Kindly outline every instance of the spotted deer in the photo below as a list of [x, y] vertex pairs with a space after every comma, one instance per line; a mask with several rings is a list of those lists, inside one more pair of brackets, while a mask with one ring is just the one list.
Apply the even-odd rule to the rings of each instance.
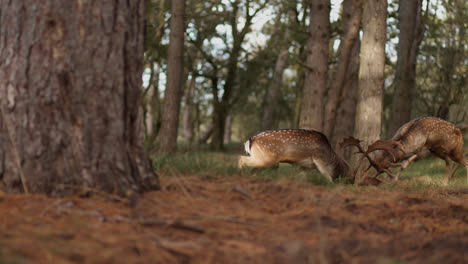
[[[366, 151], [361, 148], [359, 140], [351, 137], [344, 140], [341, 147], [354, 146], [358, 147], [358, 152], [363, 154], [369, 160], [370, 164], [369, 169], [372, 165], [379, 174], [385, 172], [394, 180], [398, 180], [402, 169], [406, 168], [419, 152], [426, 148], [433, 154], [446, 162], [446, 170], [443, 183], [447, 185], [450, 175], [454, 172], [450, 170], [451, 160], [465, 166], [467, 170], [467, 183], [468, 181], [468, 160], [463, 154], [463, 136], [460, 130], [456, 126], [451, 123], [441, 119], [433, 117], [423, 117], [412, 120], [401, 127], [390, 140], [379, 140], [368, 147]], [[389, 169], [393, 167], [402, 167], [396, 176], [391, 173]], [[384, 150], [377, 153], [375, 157], [371, 158], [369, 154], [378, 150]]]
[[338, 178], [351, 175], [351, 169], [345, 161], [335, 153], [325, 135], [319, 132], [313, 130], [297, 129], [283, 129], [285, 130], [266, 131], [251, 137], [245, 142], [245, 150], [249, 156], [240, 156], [239, 161], [239, 167], [247, 166], [259, 168], [269, 168], [277, 166], [280, 162], [299, 165], [304, 168], [316, 169], [329, 180], [332, 181]]

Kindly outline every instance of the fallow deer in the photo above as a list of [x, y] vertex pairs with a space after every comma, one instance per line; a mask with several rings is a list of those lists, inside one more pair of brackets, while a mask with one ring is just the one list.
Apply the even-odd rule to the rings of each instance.
[[[450, 169], [450, 159], [465, 166], [467, 170], [467, 182], [468, 180], [468, 159], [463, 156], [463, 136], [460, 130], [451, 123], [441, 119], [433, 117], [421, 117], [413, 120], [402, 126], [390, 140], [379, 140], [370, 145], [365, 152], [359, 144], [360, 141], [351, 137], [347, 139], [343, 142], [342, 147], [354, 145], [359, 148], [359, 152], [363, 154], [369, 161], [371, 166], [375, 168], [379, 174], [385, 172], [394, 180], [398, 180], [401, 170], [396, 177], [388, 169], [392, 167], [407, 167], [411, 161], [415, 159], [417, 153], [426, 148], [433, 154], [446, 162], [446, 170], [444, 178], [444, 184], [447, 184], [450, 176], [453, 172]], [[368, 154], [377, 150], [384, 150], [376, 154], [375, 158], [371, 158]]]
[[277, 166], [281, 162], [299, 165], [304, 168], [317, 169], [324, 176], [331, 181], [341, 177], [350, 176], [352, 172], [347, 163], [335, 153], [325, 135], [319, 132], [313, 130], [297, 129], [283, 129], [285, 130], [266, 131], [251, 137], [245, 142], [245, 150], [249, 156], [240, 156], [239, 161], [239, 167], [247, 166], [259, 168], [269, 168]]

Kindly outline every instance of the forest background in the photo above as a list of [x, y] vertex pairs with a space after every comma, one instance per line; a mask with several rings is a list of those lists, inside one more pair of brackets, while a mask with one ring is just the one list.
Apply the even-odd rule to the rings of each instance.
[[[340, 139], [353, 133], [365, 139], [388, 138], [403, 124], [413, 118], [421, 116], [436, 116], [458, 124], [466, 121], [467, 61], [467, 43], [468, 7], [466, 0], [398, 1], [377, 1], [370, 4], [357, 0], [332, 1], [230, 0], [201, 1], [197, 0], [147, 0], [145, 67], [143, 78], [146, 145], [155, 152], [170, 153], [176, 150], [176, 142], [185, 143], [188, 148], [198, 143], [209, 143], [212, 149], [221, 151], [228, 142], [240, 142], [262, 130], [284, 128], [307, 128], [322, 131], [336, 148]], [[374, 84], [366, 87], [363, 76], [372, 76]], [[376, 39], [375, 48], [366, 44], [364, 38]], [[170, 56], [171, 47], [181, 49], [178, 56]], [[365, 102], [371, 112], [358, 107], [360, 102]], [[363, 67], [368, 61], [373, 65]], [[178, 72], [170, 67], [179, 67]], [[370, 125], [362, 120], [371, 120]]]

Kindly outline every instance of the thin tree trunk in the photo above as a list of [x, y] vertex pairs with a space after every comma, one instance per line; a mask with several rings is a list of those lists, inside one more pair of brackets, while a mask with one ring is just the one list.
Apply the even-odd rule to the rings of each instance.
[[58, 0], [0, 1], [0, 95], [0, 161], [1, 187], [7, 191], [12, 192], [30, 191], [46, 193], [52, 195], [63, 195], [92, 188], [124, 195], [131, 195], [137, 192], [159, 188], [159, 183], [143, 146], [143, 113], [141, 105], [141, 77], [143, 66], [144, 1], [89, 1], [83, 0], [76, 4]]
[[184, 138], [190, 145], [193, 143], [194, 135], [194, 121], [195, 105], [193, 101], [194, 100], [195, 88], [197, 73], [197, 68], [200, 55], [201, 57], [201, 52], [198, 52], [194, 60], [192, 72], [190, 80], [189, 80], [185, 91], [184, 100], [185, 104], [183, 114], [183, 132]]
[[160, 118], [159, 107], [160, 109], [159, 100], [159, 90], [158, 88], [159, 84], [159, 80], [160, 68], [159, 64], [156, 64], [156, 69], [154, 69], [146, 95], [146, 111], [145, 116], [146, 132], [146, 136], [150, 141], [154, 140], [157, 130], [158, 118]]
[[[283, 82], [283, 77], [284, 71], [286, 67], [289, 56], [288, 50], [290, 46], [290, 40], [291, 31], [289, 27], [287, 27], [284, 33], [280, 36], [281, 40], [279, 42], [280, 44], [278, 57], [277, 57], [274, 70], [273, 75], [268, 88], [265, 98], [263, 113], [261, 123], [261, 131], [270, 130], [275, 127], [275, 122], [277, 119], [277, 114], [278, 104], [280, 103], [281, 89]], [[292, 24], [296, 21], [295, 12], [291, 10], [288, 13], [289, 20]], [[281, 13], [279, 13], [277, 20], [277, 28], [281, 28]], [[279, 31], [274, 34], [277, 35], [283, 33]]]
[[[252, 20], [257, 13], [261, 10], [264, 9], [269, 1], [267, 0], [258, 5], [256, 9], [252, 9], [252, 6], [248, 0], [244, 5], [244, 9], [239, 6], [242, 1], [238, 0], [230, 1], [233, 10], [229, 17], [230, 28], [233, 42], [232, 49], [230, 53], [227, 65], [227, 74], [224, 86], [224, 91], [220, 102], [214, 101], [214, 107], [215, 111], [213, 119], [213, 125], [214, 125], [212, 137], [211, 148], [214, 150], [223, 150], [224, 132], [227, 114], [231, 109], [234, 100], [233, 96], [235, 84], [237, 78], [239, 57], [241, 55], [242, 47], [246, 34], [249, 32], [252, 24]], [[239, 12], [245, 11], [245, 21], [243, 26], [240, 30], [238, 29], [239, 19]]]
[[177, 141], [179, 117], [180, 107], [182, 94], [183, 66], [184, 39], [185, 25], [184, 17], [185, 15], [185, 0], [173, 0], [171, 9], [170, 34], [170, 41], [168, 53], [168, 59], [167, 82], [164, 99], [162, 122], [158, 137], [160, 142], [160, 153], [165, 154], [175, 152], [177, 147]]
[[212, 125], [208, 127], [205, 132], [200, 135], [199, 143], [202, 144], [206, 144], [208, 140], [212, 135], [213, 131], [213, 127], [215, 126]]
[[361, 4], [362, 0], [344, 0], [342, 7], [343, 12], [342, 15], [342, 26], [344, 33], [341, 38], [338, 59], [338, 65], [331, 81], [330, 88], [328, 92], [328, 99], [325, 107], [324, 130], [325, 135], [331, 140], [332, 139], [337, 117], [337, 110], [340, 106], [343, 95], [344, 86], [347, 80], [346, 77], [349, 77], [349, 70], [351, 62], [351, 56], [354, 44], [359, 35], [360, 24], [362, 16]]
[[346, 137], [350, 136], [350, 131], [354, 131], [357, 98], [359, 65], [359, 58], [360, 42], [359, 38], [356, 38], [350, 55], [350, 59], [348, 68], [343, 86], [343, 90], [339, 99], [341, 102], [336, 112], [336, 124], [334, 127], [333, 136], [330, 141], [336, 152], [347, 160], [349, 159], [353, 150], [349, 148], [344, 149], [340, 148], [339, 143]]
[[290, 47], [285, 47], [281, 51], [277, 58], [274, 71], [272, 80], [270, 82], [266, 97], [265, 102], [261, 124], [261, 131], [274, 129], [275, 124], [278, 106], [281, 93], [281, 89], [283, 82], [283, 74], [287, 64], [287, 60], [289, 55], [288, 48]]
[[310, 34], [308, 42], [308, 49], [306, 67], [307, 65], [303, 93], [303, 99], [301, 108], [300, 123], [300, 128], [314, 129], [322, 132], [323, 126], [324, 98], [325, 96], [328, 66], [328, 55], [329, 39], [330, 23], [329, 19], [330, 5], [330, 0], [309, 0], [310, 10], [310, 27], [309, 25]]
[[232, 114], [229, 114], [226, 119], [224, 134], [224, 139], [223, 143], [226, 144], [230, 143], [231, 141], [231, 136], [232, 122], [232, 118], [233, 120]]
[[363, 140], [364, 147], [380, 138], [382, 113], [383, 88], [384, 80], [385, 52], [386, 30], [386, 16], [387, 4], [386, 0], [364, 0], [363, 9], [363, 17], [362, 21], [363, 33], [361, 47], [361, 53], [359, 73], [359, 83], [354, 136], [359, 139]]
[[394, 86], [395, 90], [393, 96], [388, 134], [389, 137], [394, 134], [400, 127], [411, 119], [411, 109], [415, 83], [416, 67], [416, 61], [419, 48], [421, 27], [422, 0], [400, 0], [399, 17], [399, 25], [400, 31], [399, 35], [398, 54], [397, 66], [396, 66]]

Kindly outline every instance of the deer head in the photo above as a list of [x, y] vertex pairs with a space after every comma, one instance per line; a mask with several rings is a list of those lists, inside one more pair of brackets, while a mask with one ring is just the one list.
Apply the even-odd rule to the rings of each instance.
[[[369, 167], [364, 171], [367, 172], [373, 166], [379, 174], [384, 172], [393, 178], [396, 177], [388, 169], [394, 163], [398, 161], [399, 157], [399, 152], [401, 148], [401, 143], [394, 141], [387, 141], [379, 140], [371, 145], [364, 151], [361, 145], [361, 141], [353, 137], [349, 137], [340, 142], [340, 147], [343, 148], [353, 146], [358, 147], [358, 151], [354, 154], [359, 153], [363, 155], [359, 160], [353, 173], [353, 179], [355, 176], [365, 157], [369, 162]], [[372, 158], [369, 154], [378, 150], [384, 151], [378, 154], [376, 158]]]
[[[369, 160], [370, 165], [368, 169], [372, 166], [376, 169], [379, 174], [385, 172], [395, 180], [399, 177], [393, 175], [388, 169], [392, 167], [398, 167], [405, 168], [416, 156], [422, 149], [428, 149], [433, 154], [442, 159], [446, 162], [446, 171], [443, 184], [447, 184], [450, 176], [453, 172], [450, 168], [451, 160], [465, 166], [467, 170], [467, 183], [468, 181], [468, 159], [463, 156], [463, 136], [460, 130], [456, 126], [451, 123], [441, 119], [433, 117], [421, 117], [413, 120], [403, 125], [390, 140], [379, 140], [370, 145], [365, 152], [360, 145], [360, 141], [351, 137], [341, 143], [341, 147], [356, 146], [363, 155], [360, 161], [365, 157]], [[377, 150], [380, 150], [373, 159], [369, 154]], [[400, 170], [398, 175], [402, 172]]]

